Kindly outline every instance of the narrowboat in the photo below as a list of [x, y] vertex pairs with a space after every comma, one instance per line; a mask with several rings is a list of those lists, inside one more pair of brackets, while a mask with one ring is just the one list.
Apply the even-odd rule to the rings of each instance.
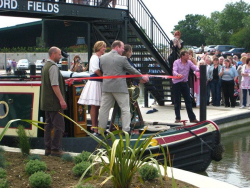
[[[148, 148], [147, 152], [157, 153], [161, 152], [159, 145], [168, 148], [171, 158], [171, 166], [182, 169], [195, 172], [205, 171], [212, 160], [218, 161], [222, 159], [223, 147], [220, 142], [220, 132], [218, 127], [213, 121], [204, 121], [190, 126], [156, 125], [152, 125], [148, 126], [147, 130], [140, 139], [144, 139], [153, 134], [154, 136], [152, 144]], [[44, 112], [39, 110], [41, 80], [40, 76], [18, 75], [0, 76], [0, 133], [10, 119], [29, 119], [33, 120], [44, 121]], [[90, 137], [76, 125], [65, 119], [66, 126], [65, 133], [62, 144], [63, 150], [71, 152], [82, 152], [83, 150], [92, 152], [98, 147], [98, 143]], [[66, 83], [66, 89], [68, 109], [64, 113], [78, 123], [84, 128], [88, 130], [86, 113], [89, 107], [77, 104], [78, 99], [87, 81], [80, 79], [76, 79], [72, 84]], [[0, 143], [0, 145], [5, 145], [13, 147], [16, 146], [16, 136], [17, 138], [16, 128], [20, 123], [24, 126], [30, 138], [32, 148], [37, 149], [44, 149], [43, 135], [43, 131], [30, 124], [21, 122], [14, 122], [8, 130]], [[138, 88], [131, 88], [131, 108], [133, 112], [131, 115], [131, 127], [132, 131], [131, 138], [131, 144], [135, 143], [144, 127], [144, 123], [136, 99], [138, 92]], [[67, 71], [61, 71], [65, 79], [72, 78], [78, 78], [89, 77], [89, 73], [74, 73]], [[121, 125], [120, 118], [119, 108], [115, 105], [110, 124], [114, 124]], [[159, 155], [157, 160], [162, 161], [162, 155]], [[114, 128], [110, 126], [110, 132]]]

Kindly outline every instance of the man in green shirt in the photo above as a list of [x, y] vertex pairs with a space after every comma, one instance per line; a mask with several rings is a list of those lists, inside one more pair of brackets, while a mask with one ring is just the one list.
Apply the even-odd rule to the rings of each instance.
[[[62, 139], [65, 128], [64, 118], [58, 112], [66, 109], [67, 105], [65, 101], [65, 84], [64, 80], [56, 63], [61, 59], [61, 50], [56, 47], [51, 47], [49, 50], [49, 58], [45, 64], [42, 70], [42, 74], [41, 97], [41, 110], [45, 111], [45, 122], [48, 123], [44, 125], [45, 130], [44, 134], [45, 150], [45, 155], [47, 156], [51, 154], [53, 156], [60, 156], [63, 154], [62, 147]], [[54, 129], [53, 138], [51, 134], [52, 129]]]

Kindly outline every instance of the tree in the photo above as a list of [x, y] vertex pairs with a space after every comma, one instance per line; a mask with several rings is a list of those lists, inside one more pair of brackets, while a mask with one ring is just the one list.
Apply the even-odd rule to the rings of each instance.
[[242, 22], [243, 24], [243, 28], [242, 28], [236, 33], [231, 36], [230, 40], [230, 44], [232, 44], [236, 46], [240, 46], [246, 48], [249, 52], [250, 50], [250, 42], [249, 38], [250, 28], [250, 16], [249, 16], [245, 18], [244, 18]]
[[209, 44], [213, 43], [214, 44], [233, 44], [240, 47], [244, 47], [241, 39], [245, 38], [245, 35], [248, 30], [245, 29], [246, 25], [247, 25], [245, 19], [249, 14], [250, 12], [250, 5], [241, 0], [241, 1], [235, 3], [231, 3], [227, 4], [221, 13], [217, 12], [215, 12], [211, 13], [211, 18], [207, 18], [207, 17], [201, 19], [198, 25], [200, 28], [202, 33], [206, 38], [206, 43]]
[[250, 5], [241, 0], [240, 2], [226, 4], [226, 6], [223, 10], [220, 17], [218, 24], [218, 27], [221, 32], [220, 35], [221, 42], [226, 45], [229, 41], [231, 36], [239, 31], [243, 28], [243, 19], [249, 15], [250, 11]]
[[220, 14], [217, 10], [216, 12], [211, 13], [211, 18], [205, 17], [201, 18], [198, 24], [199, 29], [201, 30], [201, 34], [205, 37], [205, 44], [220, 44], [220, 42], [218, 24], [220, 18]]
[[201, 34], [201, 30], [199, 29], [198, 24], [201, 18], [205, 18], [203, 17], [205, 16], [196, 14], [197, 15], [195, 15], [190, 14], [185, 16], [185, 20], [182, 20], [177, 23], [179, 24], [174, 26], [174, 31], [172, 31], [173, 34], [175, 30], [180, 30], [182, 34], [181, 38], [185, 43], [187, 45], [202, 46], [200, 45], [205, 43], [205, 39], [203, 35]]

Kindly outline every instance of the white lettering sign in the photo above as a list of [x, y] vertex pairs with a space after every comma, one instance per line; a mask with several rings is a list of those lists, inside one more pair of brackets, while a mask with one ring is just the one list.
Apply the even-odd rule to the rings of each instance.
[[28, 11], [46, 12], [53, 13], [51, 12], [58, 13], [59, 13], [59, 4], [48, 3], [42, 2], [32, 1], [28, 1]]
[[0, 8], [11, 9], [16, 9], [18, 5], [17, 1], [15, 0], [0, 0]]

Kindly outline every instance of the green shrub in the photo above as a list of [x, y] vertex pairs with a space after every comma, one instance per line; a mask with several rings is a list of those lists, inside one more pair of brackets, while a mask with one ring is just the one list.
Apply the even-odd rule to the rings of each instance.
[[7, 179], [0, 179], [0, 188], [8, 188], [9, 186], [8, 187], [8, 183]]
[[0, 168], [0, 179], [5, 178], [6, 178], [7, 174], [6, 170], [5, 170], [2, 168]]
[[73, 157], [68, 153], [64, 153], [66, 154], [63, 154], [61, 158], [63, 161], [72, 162], [73, 161]]
[[17, 130], [18, 138], [18, 147], [20, 148], [23, 155], [29, 155], [30, 151], [30, 144], [29, 139], [26, 134], [24, 126], [20, 125], [19, 125]]
[[25, 167], [25, 172], [29, 174], [30, 175], [36, 173], [34, 172], [42, 171], [46, 171], [47, 167], [45, 162], [41, 161], [40, 161], [36, 159], [37, 160], [32, 160], [27, 163]]
[[40, 171], [38, 172], [36, 172], [29, 177], [29, 181], [32, 187], [37, 188], [46, 188], [50, 186], [51, 182], [51, 177], [50, 175]]
[[155, 179], [155, 178], [159, 177], [159, 173], [158, 171], [154, 166], [146, 164], [146, 165], [143, 166], [139, 169], [139, 173], [144, 181], [149, 180]]
[[[74, 175], [79, 176], [81, 176], [86, 169], [91, 165], [91, 163], [86, 161], [84, 161], [80, 163], [75, 165], [72, 170], [73, 170]], [[91, 170], [88, 170], [86, 174], [86, 175], [90, 175], [91, 174]]]
[[5, 168], [6, 166], [5, 157], [1, 152], [0, 155], [0, 166], [1, 168]]
[[28, 159], [29, 157], [29, 160], [36, 160], [36, 159], [40, 161], [41, 161], [41, 156], [36, 154], [31, 154], [33, 155], [29, 155]]
[[93, 161], [93, 157], [90, 157], [91, 153], [86, 151], [83, 151], [82, 153], [74, 157], [74, 162], [77, 164], [82, 163], [80, 162], [87, 161], [92, 162]]

